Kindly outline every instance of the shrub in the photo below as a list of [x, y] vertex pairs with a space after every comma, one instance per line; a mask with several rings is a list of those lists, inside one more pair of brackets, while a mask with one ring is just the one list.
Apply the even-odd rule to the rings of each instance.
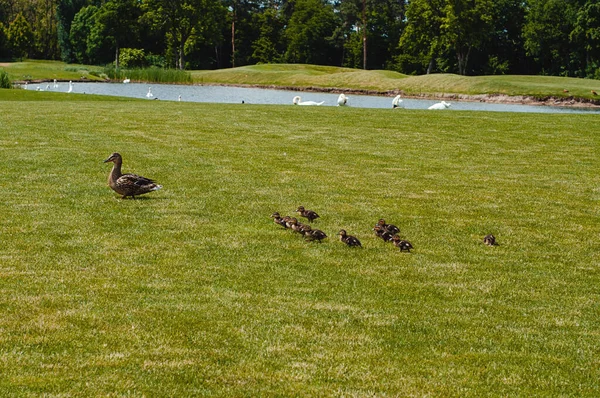
[[125, 68], [141, 68], [146, 66], [146, 57], [143, 49], [125, 48], [121, 48], [119, 55], [119, 63], [120, 67]]
[[0, 70], [0, 88], [10, 88], [12, 87], [12, 83], [9, 77], [7, 72], [3, 70]]

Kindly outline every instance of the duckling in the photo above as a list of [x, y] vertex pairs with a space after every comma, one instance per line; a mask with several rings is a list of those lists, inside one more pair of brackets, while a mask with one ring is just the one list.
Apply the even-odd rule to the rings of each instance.
[[390, 224], [386, 224], [385, 220], [384, 219], [380, 219], [377, 225], [381, 226], [383, 229], [393, 235], [394, 235], [400, 232], [399, 228], [394, 225]]
[[380, 225], [376, 225], [373, 229], [378, 237], [382, 239], [386, 242], [389, 242], [393, 240], [394, 235], [387, 231], [381, 226]]
[[321, 243], [323, 239], [327, 238], [327, 236], [323, 231], [316, 229], [312, 229], [309, 225], [305, 225], [303, 228], [303, 232], [308, 241], [312, 241], [316, 240], [320, 243]]
[[298, 221], [297, 219], [292, 217], [288, 223], [286, 223], [287, 226], [295, 232], [301, 233], [302, 235], [305, 225], [299, 222]]
[[495, 246], [496, 244], [496, 240], [494, 236], [495, 235], [489, 234], [484, 237], [483, 241], [486, 245], [491, 246]]
[[141, 195], [149, 192], [158, 190], [162, 188], [162, 186], [157, 184], [152, 180], [135, 174], [122, 174], [121, 170], [122, 162], [122, 156], [118, 153], [113, 153], [103, 163], [113, 162], [114, 164], [108, 178], [108, 185], [116, 192], [121, 195], [124, 200], [127, 196], [131, 196], [134, 200], [136, 195]]
[[395, 235], [393, 238], [393, 244], [400, 249], [401, 252], [405, 251], [410, 252], [410, 249], [414, 249], [411, 243], [406, 240], [401, 239], [399, 236]]
[[299, 206], [296, 211], [298, 213], [303, 217], [307, 218], [310, 222], [311, 222], [320, 217], [317, 213], [311, 210], [306, 210], [303, 206]]
[[270, 216], [274, 219], [274, 223], [285, 228], [287, 228], [285, 220], [280, 215], [277, 211]]
[[596, 91], [592, 90], [591, 93], [595, 96], [599, 95], [598, 94]]
[[338, 235], [340, 236], [340, 240], [344, 243], [351, 247], [362, 247], [360, 242], [356, 237], [349, 235], [348, 236], [346, 231], [342, 229], [342, 230], [339, 231]]

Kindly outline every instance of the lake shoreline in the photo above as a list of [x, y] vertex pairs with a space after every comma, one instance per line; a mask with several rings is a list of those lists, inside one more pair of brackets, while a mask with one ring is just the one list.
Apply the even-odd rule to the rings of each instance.
[[[401, 95], [402, 98], [413, 99], [446, 100], [503, 104], [511, 104], [566, 107], [583, 108], [600, 108], [600, 99], [596, 100], [571, 96], [567, 97], [561, 97], [551, 96], [540, 98], [532, 96], [511, 96], [504, 94], [478, 94], [474, 95], [453, 93], [433, 93], [407, 94], [402, 90], [390, 90], [386, 91], [343, 88], [328, 88], [311, 86], [305, 87], [272, 85], [256, 84], [199, 83], [186, 84], [182, 83], [172, 83], [131, 81], [133, 83], [162, 84], [175, 85], [181, 84], [195, 86], [215, 86], [249, 88], [304, 92], [315, 92], [352, 95], [391, 96]], [[121, 83], [120, 81], [108, 80], [79, 79], [71, 82], [76, 83]], [[30, 84], [50, 83], [54, 80], [43, 79], [26, 81]], [[25, 84], [25, 81], [14, 81], [13, 84]], [[59, 83], [65, 83], [67, 80], [58, 80]]]

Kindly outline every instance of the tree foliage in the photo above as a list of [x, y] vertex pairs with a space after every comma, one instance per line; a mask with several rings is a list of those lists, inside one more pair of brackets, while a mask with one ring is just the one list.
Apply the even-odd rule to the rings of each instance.
[[600, 1], [594, 0], [0, 0], [0, 28], [0, 59], [29, 57], [99, 64], [112, 63], [117, 69], [121, 61], [120, 52], [123, 46], [144, 55], [144, 63], [169, 67], [201, 69], [283, 62], [334, 65], [373, 69], [391, 69], [410, 74], [445, 72], [467, 75], [488, 74], [541, 74], [600, 78]]

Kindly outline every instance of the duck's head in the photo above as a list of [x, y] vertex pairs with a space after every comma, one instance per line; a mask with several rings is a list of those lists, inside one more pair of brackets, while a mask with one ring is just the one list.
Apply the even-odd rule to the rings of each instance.
[[296, 212], [301, 212], [305, 211], [305, 210], [304, 206], [299, 206], [296, 210]]
[[342, 229], [342, 230], [339, 231], [338, 235], [343, 237], [347, 235], [347, 232], [346, 231]]
[[385, 219], [379, 219], [378, 224], [376, 225], [382, 226], [382, 227], [386, 225]]
[[279, 213], [278, 212], [274, 212], [271, 216], [271, 218], [281, 218]]
[[110, 162], [114, 162], [121, 161], [122, 159], [121, 155], [118, 153], [112, 153], [105, 161], [104, 159], [104, 163]]

